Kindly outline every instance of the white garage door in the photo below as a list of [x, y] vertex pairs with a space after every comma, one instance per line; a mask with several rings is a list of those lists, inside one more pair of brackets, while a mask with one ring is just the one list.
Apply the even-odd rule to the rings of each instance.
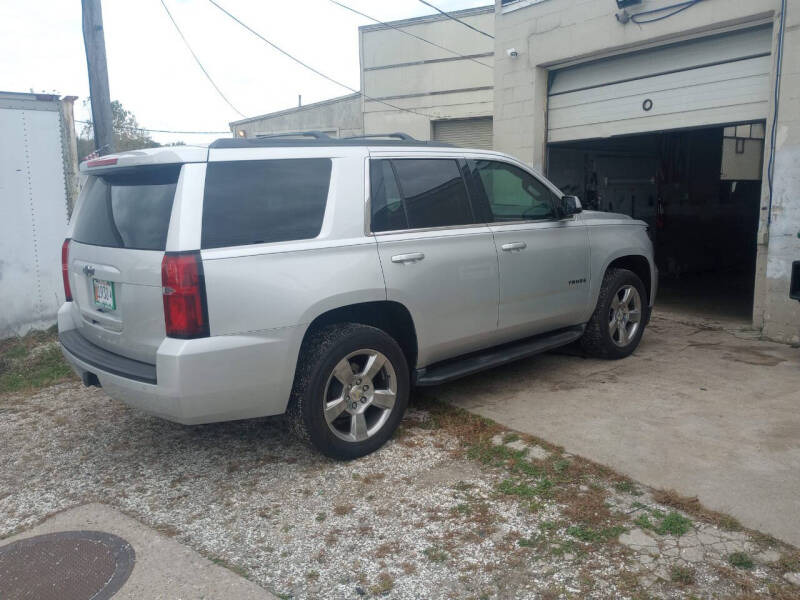
[[555, 142], [709, 125], [766, 119], [769, 105], [772, 31], [768, 26], [643, 51], [554, 71], [550, 81], [548, 104], [548, 141]]
[[458, 147], [485, 149], [492, 149], [493, 145], [492, 132], [492, 117], [482, 117], [480, 118], [443, 120], [433, 122], [433, 139], [451, 144]]

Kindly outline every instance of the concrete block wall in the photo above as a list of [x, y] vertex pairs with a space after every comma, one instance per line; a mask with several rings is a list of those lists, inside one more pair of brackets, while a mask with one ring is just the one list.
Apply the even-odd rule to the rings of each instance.
[[[393, 106], [363, 98], [365, 133], [405, 132], [419, 139], [428, 140], [432, 134], [432, 120], [493, 116], [493, 40], [441, 15], [430, 15], [391, 23], [404, 31], [436, 43], [472, 60], [463, 58], [392, 29], [377, 25], [360, 27], [361, 88], [368, 97]], [[494, 29], [494, 13], [490, 6], [454, 12], [458, 18], [491, 35]]]
[[332, 132], [339, 137], [345, 137], [363, 134], [364, 130], [361, 100], [361, 95], [356, 93], [294, 108], [229, 123], [235, 137], [241, 131], [248, 137], [254, 137], [259, 134], [265, 134], [315, 130]]
[[[727, 29], [768, 22], [773, 22], [773, 85], [777, 77], [775, 62], [782, 0], [707, 0], [668, 19], [647, 25], [621, 24], [615, 19], [616, 3], [610, 0], [520, 0], [504, 5], [495, 0], [494, 144], [496, 149], [514, 155], [540, 171], [545, 167], [547, 118], [547, 90], [549, 70], [575, 62], [644, 49], [653, 46], [714, 33]], [[787, 0], [780, 105], [777, 116], [772, 105], [767, 125], [768, 132], [777, 117], [777, 132], [771, 218], [769, 225], [770, 199], [765, 160], [753, 321], [766, 337], [787, 342], [800, 342], [800, 303], [788, 299], [790, 261], [800, 259], [800, 197], [800, 24], [800, 0]], [[635, 9], [645, 10], [674, 4], [674, 0], [646, 0]], [[513, 47], [519, 53], [517, 57], [509, 57], [507, 51]], [[770, 145], [767, 139], [765, 156], [769, 156]]]

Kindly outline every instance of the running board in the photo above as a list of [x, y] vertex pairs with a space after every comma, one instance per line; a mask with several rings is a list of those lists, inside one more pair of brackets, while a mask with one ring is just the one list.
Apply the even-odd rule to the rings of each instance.
[[585, 330], [585, 325], [580, 325], [536, 336], [438, 363], [416, 370], [414, 383], [418, 386], [430, 386], [442, 384], [483, 370], [495, 367], [551, 350], [568, 344], [580, 338]]

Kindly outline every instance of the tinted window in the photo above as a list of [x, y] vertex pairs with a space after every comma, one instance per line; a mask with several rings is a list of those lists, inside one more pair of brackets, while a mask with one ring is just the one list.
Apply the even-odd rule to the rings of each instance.
[[222, 162], [210, 162], [207, 167], [202, 220], [202, 248], [211, 248], [314, 238], [319, 234], [324, 215], [331, 173], [331, 160], [323, 158]]
[[398, 178], [400, 190], [404, 199], [409, 228], [438, 227], [473, 223], [474, 221], [465, 185], [456, 161], [447, 159], [401, 159], [392, 161]]
[[93, 245], [146, 250], [164, 250], [165, 246], [180, 165], [120, 169], [110, 174], [91, 178], [83, 194], [82, 205], [76, 219], [73, 235], [75, 241]]
[[534, 176], [510, 164], [492, 161], [476, 161], [476, 169], [488, 199], [494, 222], [544, 219], [555, 218], [555, 194]]
[[370, 163], [370, 171], [371, 189], [370, 193], [371, 213], [371, 230], [376, 232], [407, 229], [408, 225], [402, 198], [398, 188], [390, 160], [377, 160]]

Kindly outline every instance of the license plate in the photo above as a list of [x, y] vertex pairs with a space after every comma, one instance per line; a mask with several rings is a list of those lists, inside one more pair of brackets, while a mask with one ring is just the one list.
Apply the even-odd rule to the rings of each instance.
[[112, 310], [116, 310], [114, 287], [114, 283], [106, 280], [93, 279], [93, 294], [95, 306]]

